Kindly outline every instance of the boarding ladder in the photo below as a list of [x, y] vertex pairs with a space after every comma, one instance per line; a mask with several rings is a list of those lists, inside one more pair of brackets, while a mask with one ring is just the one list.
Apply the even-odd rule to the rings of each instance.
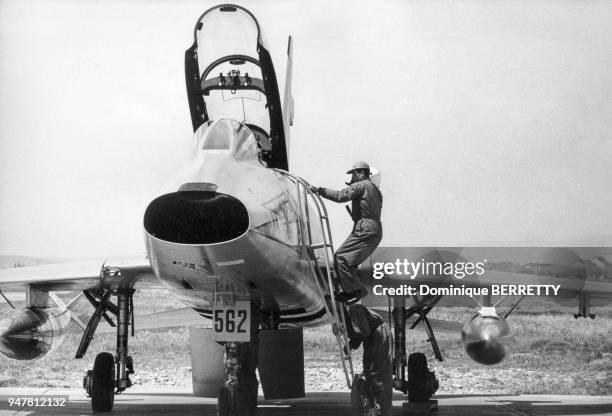
[[[303, 241], [306, 246], [309, 259], [308, 263], [311, 272], [323, 298], [326, 312], [330, 319], [331, 330], [335, 337], [348, 388], [351, 389], [354, 377], [353, 367], [346, 322], [346, 311], [342, 304], [336, 302], [334, 292], [336, 277], [336, 271], [333, 264], [334, 252], [328, 214], [322, 199], [319, 195], [311, 191], [309, 183], [300, 177], [283, 170], [274, 169], [295, 184], [296, 188], [297, 201], [303, 221], [300, 221], [300, 228]], [[320, 226], [322, 238], [322, 243], [313, 243], [312, 226]], [[316, 216], [319, 220], [319, 224], [311, 224], [308, 200], [313, 202], [316, 212]], [[324, 268], [319, 262], [317, 251], [323, 251]]]

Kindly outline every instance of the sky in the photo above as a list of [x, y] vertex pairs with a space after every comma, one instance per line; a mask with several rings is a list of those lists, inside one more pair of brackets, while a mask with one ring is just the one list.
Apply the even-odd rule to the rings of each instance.
[[[366, 160], [382, 172], [384, 246], [612, 246], [612, 24], [612, 1], [330, 1], [259, 1], [240, 2], [256, 15], [266, 35], [281, 86], [284, 79], [287, 35], [293, 35], [295, 116], [290, 148], [290, 169], [316, 185], [339, 189], [348, 178], [344, 173], [356, 160]], [[0, 1], [0, 253], [67, 259], [144, 253], [142, 218], [145, 208], [189, 159], [193, 134], [185, 91], [183, 57], [193, 40], [193, 25], [202, 12], [217, 3], [198, 1]], [[338, 245], [352, 226], [343, 206], [329, 203], [334, 240]]]

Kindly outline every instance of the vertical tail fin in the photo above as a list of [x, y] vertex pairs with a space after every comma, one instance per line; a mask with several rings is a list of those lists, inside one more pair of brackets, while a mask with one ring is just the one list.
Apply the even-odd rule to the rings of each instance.
[[286, 75], [283, 102], [283, 123], [285, 138], [287, 157], [289, 160], [290, 142], [290, 128], [293, 124], [294, 110], [294, 101], [291, 88], [292, 82], [293, 51], [292, 38], [290, 35], [288, 39]]

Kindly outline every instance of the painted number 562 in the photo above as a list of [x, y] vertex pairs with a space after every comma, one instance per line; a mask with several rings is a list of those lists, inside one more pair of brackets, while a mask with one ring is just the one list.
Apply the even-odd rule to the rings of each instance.
[[221, 309], [215, 309], [213, 319], [215, 332], [220, 333], [224, 332], [227, 333], [232, 333], [243, 334], [247, 332], [245, 326], [247, 315], [247, 311], [243, 310]]

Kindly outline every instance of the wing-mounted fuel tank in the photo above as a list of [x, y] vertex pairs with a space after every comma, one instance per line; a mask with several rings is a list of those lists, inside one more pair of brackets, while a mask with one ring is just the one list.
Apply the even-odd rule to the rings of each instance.
[[508, 351], [507, 344], [510, 333], [510, 329], [508, 324], [505, 319], [497, 314], [494, 307], [482, 307], [480, 311], [467, 322], [465, 324], [462, 331], [462, 341], [465, 351], [473, 360], [481, 364], [489, 365], [498, 364], [506, 357]]
[[13, 310], [0, 317], [0, 352], [8, 358], [20, 360], [34, 360], [42, 357], [62, 344], [68, 329], [71, 318], [71, 313], [68, 309], [52, 308], [28, 308]]
[[264, 42], [260, 25], [252, 13], [240, 6], [224, 4], [210, 8], [200, 16], [196, 23], [194, 31], [194, 43], [185, 53], [185, 73], [188, 99], [194, 132], [207, 121], [222, 118], [230, 118], [244, 123], [255, 130], [266, 132], [257, 138], [262, 151], [262, 157], [269, 167], [288, 170], [287, 148], [279, 90], [275, 71], [269, 51]]

